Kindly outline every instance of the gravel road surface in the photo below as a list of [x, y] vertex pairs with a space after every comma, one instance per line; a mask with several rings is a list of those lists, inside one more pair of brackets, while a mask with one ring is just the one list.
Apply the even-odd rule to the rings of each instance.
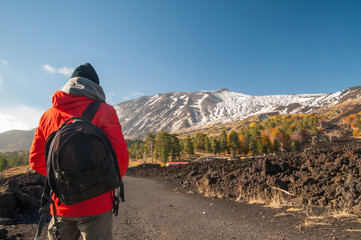
[[248, 239], [262, 240], [269, 239], [283, 239], [287, 240], [294, 239], [361, 239], [361, 234], [352, 232], [340, 231], [331, 226], [313, 227], [301, 227], [304, 217], [301, 213], [287, 213], [283, 210], [267, 208], [257, 204], [251, 205], [228, 200], [207, 198], [197, 194], [175, 192], [171, 186], [153, 179], [139, 178], [126, 176], [124, 179], [126, 195], [126, 202], [121, 204], [118, 218], [114, 217], [114, 239]]

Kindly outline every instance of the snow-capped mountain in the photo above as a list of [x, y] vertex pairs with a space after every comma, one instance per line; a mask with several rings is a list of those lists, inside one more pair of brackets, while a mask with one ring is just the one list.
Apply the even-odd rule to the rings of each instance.
[[254, 115], [271, 113], [284, 114], [309, 113], [322, 108], [333, 106], [349, 99], [355, 99], [361, 97], [361, 87], [355, 87], [329, 94], [308, 94], [286, 95], [252, 96], [234, 92], [224, 89], [213, 92], [208, 91], [186, 92], [172, 92], [137, 98], [133, 100], [121, 103], [114, 106], [117, 112], [120, 121], [123, 127], [123, 133], [128, 138], [132, 138], [145, 136], [149, 132], [156, 132], [164, 130], [172, 132], [187, 128], [201, 128], [210, 124], [241, 120]]

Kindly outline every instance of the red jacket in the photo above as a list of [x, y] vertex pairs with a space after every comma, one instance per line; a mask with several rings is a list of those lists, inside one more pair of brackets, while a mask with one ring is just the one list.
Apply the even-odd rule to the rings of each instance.
[[[71, 95], [61, 91], [56, 91], [53, 96], [52, 102], [53, 106], [44, 113], [39, 121], [39, 125], [36, 131], [29, 155], [29, 162], [31, 167], [36, 171], [46, 176], [45, 144], [46, 140], [51, 133], [56, 130], [68, 119], [73, 116], [79, 116], [83, 113], [85, 109], [93, 100], [87, 97]], [[129, 159], [129, 155], [127, 147], [115, 109], [111, 106], [105, 103], [101, 103], [95, 116], [91, 122], [99, 127], [108, 137], [115, 151], [119, 165], [121, 174], [123, 177], [128, 167]], [[58, 204], [59, 199], [55, 199], [55, 204], [57, 211], [57, 216], [76, 217], [81, 217], [99, 214], [111, 210], [113, 206], [111, 193], [107, 193], [77, 204], [71, 205]]]

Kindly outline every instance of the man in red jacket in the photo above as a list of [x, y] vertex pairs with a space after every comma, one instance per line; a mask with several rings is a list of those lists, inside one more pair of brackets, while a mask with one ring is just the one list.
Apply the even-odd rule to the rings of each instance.
[[[113, 147], [117, 157], [121, 175], [124, 176], [128, 166], [129, 160], [129, 155], [127, 147], [115, 109], [111, 106], [105, 103], [105, 95], [102, 88], [99, 84], [99, 78], [93, 67], [88, 63], [77, 67], [72, 74], [71, 78], [61, 90], [54, 93], [52, 100], [52, 107], [43, 114], [39, 122], [29, 154], [29, 162], [31, 167], [36, 171], [46, 176], [45, 144], [46, 140], [51, 133], [56, 130], [69, 118], [75, 116], [80, 116], [91, 102], [97, 100], [104, 101], [99, 106], [98, 110], [91, 122], [102, 129], [109, 139]], [[71, 205], [65, 205], [59, 202], [58, 198], [53, 197], [55, 204], [60, 237], [67, 240], [78, 240], [81, 234], [84, 240], [97, 239], [112, 239], [112, 211], [113, 205], [111, 192], [107, 193], [79, 203]], [[51, 230], [55, 223], [54, 216], [49, 225], [48, 239], [56, 239], [53, 232]]]

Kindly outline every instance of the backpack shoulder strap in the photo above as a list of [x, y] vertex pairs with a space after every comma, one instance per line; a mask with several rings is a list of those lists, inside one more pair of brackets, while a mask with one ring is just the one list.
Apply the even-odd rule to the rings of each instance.
[[95, 101], [91, 103], [90, 103], [81, 116], [82, 117], [86, 118], [90, 122], [91, 122], [95, 115], [101, 102], [102, 101]]

